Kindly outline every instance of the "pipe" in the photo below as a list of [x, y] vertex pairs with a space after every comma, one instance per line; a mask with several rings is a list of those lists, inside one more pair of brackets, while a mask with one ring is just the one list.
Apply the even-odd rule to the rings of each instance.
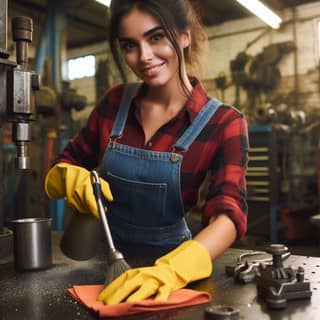
[[51, 67], [51, 75], [52, 81], [57, 92], [61, 93], [62, 89], [61, 84], [61, 71], [62, 73], [61, 67], [65, 61], [63, 61], [62, 53], [66, 50], [66, 45], [65, 40], [62, 36], [66, 26], [66, 15], [64, 11], [62, 1], [49, 0], [48, 5], [48, 53], [50, 57], [52, 62]]
[[[295, 108], [298, 108], [299, 104], [299, 96], [300, 94], [299, 90], [300, 90], [299, 84], [298, 65], [298, 53], [296, 48], [295, 50], [294, 51], [294, 102]], [[297, 37], [296, 18], [296, 7], [293, 7], [292, 10], [292, 14], [293, 18], [292, 21], [293, 21], [292, 25], [293, 39], [295, 46], [297, 48]]]
[[[267, 29], [266, 28], [265, 26], [261, 26], [257, 27], [254, 27], [246, 29], [235, 31], [223, 33], [215, 35], [208, 36], [208, 40], [212, 40], [216, 39], [221, 38], [238, 35], [241, 34], [253, 32], [263, 30]], [[282, 28], [285, 26], [295, 23], [301, 23], [306, 22], [312, 20], [319, 19], [319, 15], [315, 15], [309, 17], [297, 19], [296, 20], [292, 19], [287, 20], [282, 22], [281, 27]]]

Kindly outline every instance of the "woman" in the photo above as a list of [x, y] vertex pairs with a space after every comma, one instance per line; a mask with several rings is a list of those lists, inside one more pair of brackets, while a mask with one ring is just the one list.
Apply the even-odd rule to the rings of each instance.
[[[123, 62], [142, 80], [142, 84], [118, 85], [107, 91], [91, 114], [86, 127], [71, 141], [47, 175], [45, 185], [47, 193], [51, 198], [65, 197], [79, 212], [91, 212], [98, 215], [90, 184], [89, 171], [99, 165], [103, 192], [108, 202], [108, 219], [115, 241], [126, 243], [148, 244], [165, 247], [172, 251], [157, 260], [154, 266], [129, 270], [104, 289], [98, 299], [110, 305], [124, 301], [139, 301], [154, 295], [156, 300], [166, 300], [171, 291], [182, 287], [192, 281], [208, 277], [212, 270], [212, 261], [245, 233], [246, 227], [245, 173], [248, 148], [247, 127], [243, 115], [235, 109], [209, 97], [198, 79], [187, 74], [187, 67], [193, 66], [205, 41], [205, 33], [187, 0], [114, 0], [111, 5], [110, 30], [109, 40], [112, 53], [121, 73], [124, 74]], [[191, 234], [185, 220], [185, 215], [197, 202], [200, 188], [208, 171], [211, 175], [210, 184], [203, 212], [203, 228], [191, 241]]]

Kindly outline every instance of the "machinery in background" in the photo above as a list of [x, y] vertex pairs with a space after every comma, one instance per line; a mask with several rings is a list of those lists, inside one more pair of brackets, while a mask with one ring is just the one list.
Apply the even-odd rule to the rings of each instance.
[[17, 17], [12, 20], [12, 29], [13, 39], [16, 43], [16, 62], [9, 60], [9, 53], [7, 49], [8, 5], [7, 0], [0, 0], [0, 23], [1, 27], [0, 34], [0, 126], [0, 139], [1, 143], [0, 152], [0, 184], [0, 252], [0, 258], [5, 257], [11, 254], [12, 246], [8, 245], [12, 237], [12, 233], [9, 229], [5, 227], [5, 216], [3, 204], [5, 187], [3, 176], [3, 125], [5, 120], [12, 122], [12, 139], [16, 145], [17, 156], [15, 162], [16, 169], [28, 169], [30, 164], [27, 148], [27, 144], [30, 140], [30, 129], [29, 124], [32, 120], [32, 115], [34, 108], [33, 91], [39, 89], [40, 84], [39, 77], [28, 69], [28, 45], [32, 40], [33, 24], [31, 19], [27, 17]]
[[[82, 111], [87, 105], [87, 97], [79, 94], [76, 89], [72, 88], [69, 81], [62, 81], [62, 90], [60, 94], [55, 90], [49, 86], [42, 86], [40, 90], [35, 93], [35, 111], [36, 117], [35, 126], [39, 126], [43, 137], [48, 135], [55, 136], [57, 140], [61, 140], [66, 139], [67, 141], [74, 135], [74, 122], [72, 118], [72, 111]], [[64, 148], [65, 142], [62, 141], [63, 147], [58, 147], [59, 150]], [[60, 145], [60, 141], [56, 144]], [[55, 133], [51, 132], [55, 131]]]
[[[56, 217], [63, 217], [64, 205], [63, 200], [55, 202], [53, 206], [48, 202], [43, 190], [43, 182], [44, 176], [56, 154], [63, 149], [73, 134], [73, 122], [71, 114], [72, 110], [80, 111], [87, 105], [86, 97], [78, 94], [75, 89], [71, 88], [69, 83], [64, 82], [60, 94], [50, 87], [40, 86], [39, 76], [30, 70], [28, 59], [28, 47], [32, 40], [33, 24], [31, 19], [27, 17], [17, 17], [12, 19], [12, 31], [13, 39], [16, 43], [16, 61], [10, 61], [7, 46], [7, 38], [8, 6], [7, 1], [0, 0], [0, 25], [4, 27], [0, 34], [0, 118], [1, 132], [0, 139], [1, 143], [0, 158], [1, 167], [0, 180], [0, 257], [11, 255], [12, 232], [10, 228], [10, 221], [14, 218], [37, 217], [46, 217], [50, 215], [53, 219], [53, 228], [57, 229], [61, 228], [61, 218], [58, 222]], [[3, 128], [11, 130], [12, 136], [5, 146], [3, 140]], [[28, 153], [33, 154], [31, 162]]]
[[[281, 74], [278, 65], [282, 58], [295, 50], [294, 43], [290, 41], [270, 45], [264, 48], [262, 52], [253, 57], [242, 51], [230, 63], [232, 81], [236, 91], [236, 98], [235, 105], [240, 106], [240, 89], [246, 92], [246, 98], [245, 106], [241, 108], [249, 121], [249, 138], [250, 142], [249, 157], [249, 163], [247, 173], [248, 201], [249, 212], [248, 221], [248, 235], [261, 236], [272, 242], [283, 241], [305, 240], [312, 236], [313, 231], [310, 222], [310, 216], [317, 213], [319, 202], [317, 179], [317, 161], [319, 144], [320, 128], [318, 116], [310, 113], [306, 114], [296, 106], [289, 106], [284, 103], [285, 99], [276, 99], [274, 94], [281, 80]], [[217, 87], [223, 90], [230, 85], [227, 80], [220, 77], [216, 82]]]
[[298, 226], [300, 235], [296, 232], [293, 233], [293, 220], [284, 212], [291, 213], [295, 212], [300, 215], [310, 215], [316, 213], [318, 204], [317, 197], [315, 147], [314, 149], [307, 140], [303, 140], [303, 135], [294, 134], [292, 136], [287, 132], [273, 126], [269, 126], [249, 125], [249, 132], [250, 143], [249, 156], [249, 164], [247, 172], [248, 202], [249, 209], [248, 228], [248, 234], [264, 236], [273, 242], [277, 242], [280, 235], [284, 241], [302, 238], [307, 234], [302, 235], [301, 222]]
[[[58, 95], [58, 102], [60, 109], [58, 113], [59, 124], [58, 127], [59, 135], [60, 139], [65, 139], [69, 140], [73, 136], [74, 132], [74, 126], [72, 116], [72, 110], [76, 111], [80, 111], [84, 109], [87, 104], [87, 100], [86, 96], [81, 95], [74, 89], [70, 86], [70, 82], [66, 81], [62, 81], [62, 91], [60, 95]], [[63, 149], [66, 143], [63, 143]]]
[[248, 234], [257, 235], [263, 235], [273, 242], [278, 241], [280, 236], [282, 241], [312, 240], [315, 231], [310, 222], [310, 216], [317, 213], [319, 205], [318, 186], [317, 178], [318, 168], [320, 124], [315, 115], [309, 114], [307, 117], [303, 111], [293, 111], [283, 104], [271, 110], [270, 106], [256, 112], [261, 116], [256, 116], [256, 124], [249, 125], [249, 137], [250, 141], [249, 158], [249, 164], [247, 173], [248, 191], [248, 202], [250, 213], [248, 227]]
[[72, 111], [82, 111], [86, 106], [86, 97], [78, 94], [76, 90], [70, 87], [70, 82], [64, 82], [62, 86], [62, 91], [59, 95], [55, 90], [48, 86], [41, 86], [40, 90], [35, 93], [35, 114], [31, 132], [32, 138], [29, 149], [33, 156], [32, 162], [30, 166], [30, 170], [23, 172], [15, 172], [9, 164], [5, 165], [12, 171], [7, 170], [6, 174], [9, 179], [7, 194], [11, 196], [6, 198], [5, 204], [8, 215], [12, 218], [31, 217], [52, 217], [52, 230], [62, 230], [64, 217], [65, 203], [63, 199], [59, 200], [54, 200], [48, 199], [44, 191], [43, 184], [45, 176], [57, 154], [62, 151], [75, 132], [74, 128], [75, 124], [72, 118]]
[[[62, 84], [62, 91], [60, 95], [57, 95], [56, 130], [51, 130], [46, 132], [47, 139], [43, 148], [44, 152], [45, 164], [43, 172], [43, 176], [48, 171], [55, 156], [64, 149], [69, 141], [75, 133], [75, 129], [74, 122], [72, 118], [72, 112], [73, 110], [78, 112], [84, 109], [87, 105], [87, 100], [86, 96], [78, 94], [76, 90], [71, 87], [69, 82], [65, 81]], [[55, 230], [64, 230], [65, 214], [66, 208], [64, 199], [56, 200], [49, 199], [49, 214], [52, 219], [52, 228]], [[46, 126], [42, 129], [46, 130]]]
[[235, 86], [235, 101], [234, 105], [240, 106], [240, 89], [242, 88], [247, 93], [247, 101], [244, 109], [247, 116], [250, 120], [254, 113], [257, 105], [261, 105], [264, 101], [263, 94], [268, 94], [276, 89], [280, 83], [281, 75], [278, 65], [283, 57], [287, 54], [295, 50], [295, 44], [291, 41], [273, 44], [265, 47], [262, 52], [254, 56], [249, 55], [244, 51], [238, 53], [234, 60], [230, 61], [230, 68], [232, 81]]

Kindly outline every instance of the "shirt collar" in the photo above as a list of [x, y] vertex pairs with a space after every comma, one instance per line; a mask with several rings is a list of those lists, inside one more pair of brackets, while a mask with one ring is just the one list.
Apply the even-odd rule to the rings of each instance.
[[202, 108], [208, 101], [210, 98], [207, 93], [202, 84], [197, 78], [190, 78], [193, 88], [191, 95], [185, 105], [185, 110], [189, 113], [190, 121], [191, 122], [193, 122], [195, 118], [198, 114]]

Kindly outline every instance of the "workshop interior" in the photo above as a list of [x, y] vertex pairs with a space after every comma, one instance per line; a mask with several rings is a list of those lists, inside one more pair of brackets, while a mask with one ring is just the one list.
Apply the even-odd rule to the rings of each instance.
[[[266, 14], [259, 15], [245, 7], [250, 1], [223, 0], [192, 0], [205, 26], [209, 41], [206, 55], [202, 62], [202, 80], [210, 95], [238, 108], [247, 118], [250, 144], [247, 173], [248, 229], [245, 236], [233, 244], [232, 248], [269, 253], [268, 258], [250, 266], [240, 263], [246, 256], [241, 256], [235, 265], [227, 264], [225, 273], [243, 283], [256, 282], [258, 292], [268, 297], [271, 307], [280, 308], [290, 299], [310, 298], [311, 290], [303, 271], [303, 259], [299, 260], [299, 272], [288, 271], [298, 284], [294, 288], [281, 284], [277, 296], [269, 287], [276, 288], [279, 283], [261, 271], [270, 265], [283, 270], [289, 254], [320, 258], [320, 2], [316, 0], [268, 0], [260, 1], [276, 15], [275, 22], [262, 21]], [[107, 40], [107, 6], [100, 1], [90, 0], [0, 0], [0, 265], [6, 266], [14, 260], [14, 232], [18, 232], [14, 222], [20, 219], [38, 219], [51, 224], [46, 226], [52, 234], [62, 234], [71, 224], [72, 208], [63, 200], [51, 200], [44, 193], [43, 182], [52, 162], [73, 136], [85, 123], [90, 113], [105, 90], [123, 80], [113, 64]], [[188, 217], [191, 230], [195, 233], [200, 229], [201, 211], [206, 192], [206, 183], [204, 183], [197, 206], [193, 208]], [[42, 238], [42, 245], [50, 252], [50, 240]], [[50, 257], [41, 257], [45, 263], [51, 264]], [[137, 80], [128, 70], [128, 79]]]

